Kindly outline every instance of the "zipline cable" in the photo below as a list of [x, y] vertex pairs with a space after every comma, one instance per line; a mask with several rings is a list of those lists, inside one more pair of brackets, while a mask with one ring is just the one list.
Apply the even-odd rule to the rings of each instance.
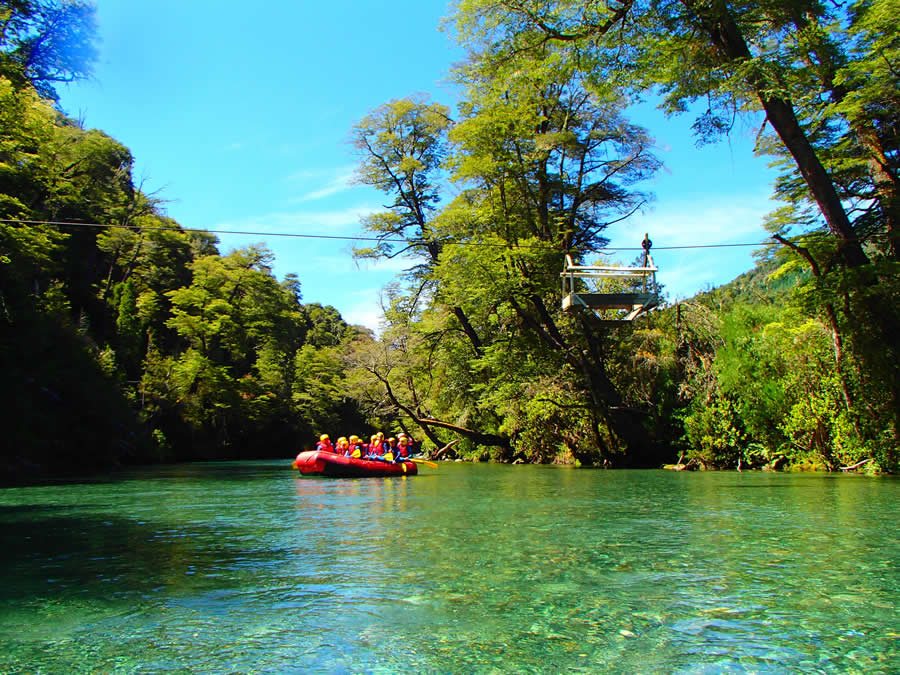
[[[93, 228], [113, 228], [126, 229], [138, 232], [143, 231], [169, 231], [187, 233], [196, 233], [293, 238], [389, 243], [413, 246], [431, 243], [427, 240], [390, 239], [381, 237], [274, 232], [231, 230], [218, 230], [177, 226], [156, 226], [94, 223], [80, 222], [0, 218], [0, 223], [16, 223], [28, 225], [44, 225]], [[653, 246], [654, 250], [685, 250], [719, 248], [760, 247], [775, 244], [775, 240], [770, 241], [733, 243], [674, 245], [670, 246]], [[441, 245], [492, 247], [497, 248], [510, 248], [510, 244], [469, 241], [434, 240]], [[643, 251], [641, 246], [635, 247], [604, 247], [599, 251]], [[522, 248], [559, 251], [555, 248], [541, 245], [517, 245], [511, 248]], [[804, 241], [819, 238], [815, 233], [798, 236], [797, 241]]]

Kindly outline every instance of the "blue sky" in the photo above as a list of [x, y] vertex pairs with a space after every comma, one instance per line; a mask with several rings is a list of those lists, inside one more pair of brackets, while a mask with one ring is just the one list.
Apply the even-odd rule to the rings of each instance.
[[[135, 158], [134, 179], [166, 201], [165, 211], [185, 228], [351, 236], [362, 235], [359, 217], [379, 208], [384, 198], [367, 188], [350, 184], [355, 158], [347, 141], [352, 125], [381, 103], [415, 93], [428, 93], [433, 100], [452, 105], [454, 97], [446, 75], [463, 53], [438, 26], [450, 10], [444, 0], [395, 3], [337, 0], [326, 2], [267, 0], [254, 6], [229, 0], [96, 0], [101, 53], [92, 79], [59, 88], [62, 107], [89, 127], [101, 129], [130, 148]], [[751, 155], [755, 127], [739, 126], [728, 142], [696, 149], [687, 117], [668, 119], [650, 108], [637, 111], [637, 120], [651, 129], [666, 167], [647, 187], [657, 198], [647, 212], [609, 230], [612, 246], [638, 246], [645, 231], [650, 233], [661, 280], [672, 297], [687, 297], [706, 286], [723, 284], [752, 266], [752, 248], [662, 250], [666, 246], [762, 241], [762, 217], [774, 207], [769, 200], [772, 175], [764, 160]], [[348, 321], [377, 328], [380, 290], [404, 265], [399, 261], [377, 265], [353, 262], [348, 241], [219, 234], [221, 251], [262, 242], [276, 254], [275, 275], [298, 274], [305, 301], [334, 305]]]

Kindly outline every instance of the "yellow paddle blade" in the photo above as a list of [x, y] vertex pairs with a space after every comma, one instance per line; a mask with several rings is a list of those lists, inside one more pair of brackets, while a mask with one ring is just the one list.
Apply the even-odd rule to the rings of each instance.
[[435, 468], [439, 468], [439, 465], [433, 462], [418, 458], [409, 458], [409, 460], [413, 462], [425, 464], [431, 467]]
[[389, 462], [393, 461], [394, 458], [393, 453], [388, 452], [384, 454], [384, 459]]

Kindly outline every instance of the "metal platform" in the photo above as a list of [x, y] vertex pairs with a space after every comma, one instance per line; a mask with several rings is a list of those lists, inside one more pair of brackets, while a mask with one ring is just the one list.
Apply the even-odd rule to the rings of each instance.
[[[651, 243], [646, 234], [642, 245], [644, 249], [643, 266], [639, 267], [575, 265], [570, 255], [566, 255], [566, 262], [562, 274], [562, 310], [567, 311], [590, 310], [595, 311], [614, 310], [626, 312], [623, 316], [606, 321], [623, 322], [631, 321], [659, 304], [659, 297], [653, 290], [655, 286], [655, 275], [658, 269], [653, 262], [650, 252]], [[600, 285], [611, 280], [640, 279], [641, 292], [592, 292], [591, 287]]]

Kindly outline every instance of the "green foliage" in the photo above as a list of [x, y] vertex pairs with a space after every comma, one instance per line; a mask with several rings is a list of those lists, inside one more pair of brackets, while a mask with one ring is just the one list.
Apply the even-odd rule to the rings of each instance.
[[[442, 446], [450, 429], [472, 443], [471, 449], [462, 442], [455, 452], [508, 460], [525, 457], [542, 462], [562, 454], [591, 464], [624, 445], [606, 408], [620, 397], [606, 372], [608, 365], [589, 325], [564, 316], [559, 309], [558, 276], [563, 251], [580, 258], [606, 241], [601, 234], [607, 222], [636, 208], [647, 198], [636, 186], [659, 167], [646, 132], [626, 122], [620, 113], [621, 102], [590, 93], [568, 54], [548, 49], [526, 64], [517, 63], [515, 70], [503, 63], [475, 57], [458, 69], [458, 81], [467, 89], [457, 122], [441, 122], [448, 134], [425, 133], [415, 136], [431, 146], [428, 163], [402, 162], [407, 155], [390, 113], [402, 108], [404, 128], [430, 128], [433, 110], [422, 104], [391, 102], [364, 120], [365, 139], [390, 139], [388, 147], [356, 142], [363, 154], [362, 174], [369, 175], [373, 165], [385, 176], [385, 156], [397, 159], [391, 180], [369, 181], [393, 197], [391, 211], [366, 224], [377, 234], [390, 227], [424, 263], [411, 270], [409, 289], [393, 288], [387, 327], [380, 344], [358, 355], [357, 367], [380, 382], [381, 398], [369, 386], [356, 391], [357, 400], [373, 402], [405, 423], [418, 424], [434, 445]], [[440, 201], [432, 189], [442, 169], [461, 191], [440, 210], [410, 208], [420, 203], [435, 205]], [[431, 174], [416, 184], [399, 167]], [[447, 156], [441, 167], [430, 159]]]
[[[437, 189], [441, 162], [445, 151], [444, 140], [450, 123], [449, 109], [442, 105], [430, 103], [423, 97], [410, 97], [392, 101], [377, 108], [354, 127], [350, 140], [360, 155], [358, 181], [393, 197], [386, 211], [373, 214], [363, 220], [367, 228], [378, 235], [378, 243], [373, 249], [357, 249], [356, 255], [362, 257], [391, 257], [408, 251], [434, 259], [439, 248], [429, 227], [429, 217], [439, 201]], [[398, 237], [407, 240], [408, 244], [397, 249], [395, 242]]]
[[[894, 345], [898, 324], [897, 76], [898, 35], [893, 0], [861, 0], [849, 6], [749, 2], [684, 5], [673, 0], [622, 4], [569, 0], [462, 0], [452, 23], [470, 55], [453, 73], [461, 95], [457, 112], [419, 95], [382, 104], [355, 126], [350, 139], [360, 156], [358, 179], [386, 196], [386, 207], [363, 222], [378, 240], [358, 257], [408, 257], [410, 269], [385, 291], [386, 325], [379, 337], [347, 324], [332, 306], [302, 303], [298, 278], [274, 279], [271, 251], [256, 245], [221, 255], [211, 234], [183, 231], [133, 180], [130, 150], [100, 131], [84, 129], [48, 104], [55, 83], [87, 74], [93, 54], [91, 6], [76, 0], [0, 1], [0, 365], [17, 395], [6, 410], [16, 420], [3, 459], [13, 469], [106, 465], [122, 462], [289, 455], [322, 432], [402, 428], [457, 456], [492, 460], [652, 466], [679, 456], [708, 468], [840, 468], [859, 465], [873, 471], [898, 471], [900, 360]], [[626, 105], [650, 90], [659, 94], [668, 112], [695, 111], [699, 142], [711, 142], [730, 130], [736, 115], [764, 110], [770, 130], [760, 135], [759, 150], [773, 156], [783, 171], [774, 189], [783, 202], [768, 223], [784, 247], [761, 252], [758, 267], [727, 286], [653, 313], [637, 326], [609, 328], [610, 314], [562, 313], [558, 275], [565, 254], [582, 263], [606, 244], [605, 227], [639, 209], [651, 197], [642, 187], [660, 166], [649, 134], [624, 118]], [[40, 224], [49, 220], [109, 224], [101, 229]], [[601, 290], [632, 290], [617, 280]]]
[[[132, 184], [130, 152], [100, 131], [84, 131], [40, 99], [30, 87], [0, 75], [0, 219], [0, 306], [0, 329], [5, 332], [0, 357], [14, 388], [23, 392], [8, 412], [21, 422], [4, 447], [3, 466], [15, 472], [38, 469], [56, 471], [124, 462], [290, 455], [321, 426], [347, 419], [359, 424], [358, 411], [340, 392], [344, 376], [343, 351], [356, 334], [332, 307], [301, 305], [300, 282], [293, 275], [280, 282], [271, 275], [271, 252], [253, 246], [221, 256], [211, 235], [185, 231], [159, 212], [159, 202]], [[69, 220], [112, 224], [107, 229], [41, 225], [40, 220]]]
[[[720, 335], [724, 343], [717, 352], [714, 366], [720, 392], [740, 402], [741, 418], [743, 425], [755, 440], [766, 445], [778, 445], [777, 425], [779, 416], [785, 408], [788, 396], [783, 380], [791, 366], [797, 350], [790, 338], [783, 335], [785, 328], [783, 324], [772, 323], [780, 313], [773, 305], [751, 305], [737, 304], [725, 315]], [[823, 335], [822, 326], [815, 322], [808, 322], [802, 326], [808, 326], [819, 335]]]
[[[711, 142], [730, 131], [739, 115], [766, 113], [758, 150], [774, 156], [782, 171], [774, 190], [785, 204], [772, 215], [770, 229], [780, 235], [802, 234], [786, 244], [788, 260], [779, 283], [790, 289], [799, 277], [803, 282], [794, 301], [806, 316], [767, 317], [785, 324], [788, 335], [810, 320], [819, 322], [820, 333], [831, 335], [834, 376], [852, 424], [840, 421], [838, 411], [822, 424], [830, 443], [855, 447], [858, 454], [883, 457], [882, 466], [897, 467], [895, 447], [900, 443], [900, 357], [894, 345], [900, 322], [895, 300], [898, 219], [900, 215], [897, 174], [898, 70], [894, 65], [900, 50], [894, 0], [861, 0], [850, 5], [754, 2], [685, 4], [678, 1], [624, 3], [467, 0], [458, 4], [453, 24], [460, 39], [477, 50], [476, 67], [505, 71], [513, 101], [517, 98], [517, 83], [566, 61], [568, 55], [590, 90], [610, 100], [622, 95], [658, 94], [667, 113], [694, 112], [698, 143]], [[684, 323], [679, 346], [679, 397], [684, 401], [717, 400], [721, 384], [758, 445], [787, 443], [771, 415], [792, 409], [794, 392], [786, 386], [790, 373], [804, 370], [800, 349], [819, 349], [795, 336], [786, 354], [773, 357], [761, 323], [710, 306], [708, 314], [725, 323], [722, 337], [714, 325]], [[523, 111], [506, 122], [535, 125], [540, 119]], [[481, 172], [496, 171], [497, 162], [487, 157], [475, 166]], [[692, 333], [697, 327], [721, 340], [721, 347]], [[816, 391], [830, 401], [824, 379]], [[879, 420], [869, 429], [862, 420]]]
[[708, 400], [694, 399], [684, 419], [685, 437], [688, 449], [687, 458], [701, 462], [701, 466], [713, 468], [729, 468], [737, 466], [742, 457], [747, 437], [743, 429], [737, 406], [730, 398], [723, 396], [716, 396]]
[[46, 274], [56, 270], [66, 235], [54, 228], [34, 226], [8, 219], [30, 220], [34, 214], [30, 209], [31, 198], [30, 187], [34, 182], [41, 148], [53, 139], [55, 112], [31, 91], [17, 92], [6, 77], [0, 76], [0, 186], [0, 217], [8, 222], [0, 222], [0, 290], [8, 312], [21, 302], [27, 303], [37, 280], [46, 281]]
[[[827, 325], [800, 306], [785, 301], [785, 296], [778, 291], [779, 303], [727, 299], [735, 289], [728, 287], [710, 293], [704, 302], [717, 305], [714, 341], [700, 339], [697, 329], [703, 314], [681, 311], [681, 346], [678, 356], [684, 381], [680, 385], [685, 403], [679, 416], [684, 426], [686, 456], [710, 467], [767, 467], [800, 466], [834, 470], [869, 460], [871, 470], [896, 471], [896, 459], [883, 407], [885, 397], [864, 380], [855, 357], [846, 355], [840, 363], [836, 361], [833, 335]], [[809, 300], [800, 285], [795, 296], [805, 302]]]
[[295, 375], [295, 385], [292, 400], [293, 409], [298, 416], [305, 420], [313, 433], [325, 433], [342, 427], [341, 413], [345, 395], [344, 390], [345, 369], [340, 357], [341, 353], [338, 348], [317, 348], [311, 344], [306, 344], [297, 352], [294, 363]]
[[305, 312], [307, 329], [306, 338], [307, 343], [319, 348], [340, 346], [353, 332], [335, 308], [330, 306], [323, 306], [318, 303], [310, 303], [305, 306]]

